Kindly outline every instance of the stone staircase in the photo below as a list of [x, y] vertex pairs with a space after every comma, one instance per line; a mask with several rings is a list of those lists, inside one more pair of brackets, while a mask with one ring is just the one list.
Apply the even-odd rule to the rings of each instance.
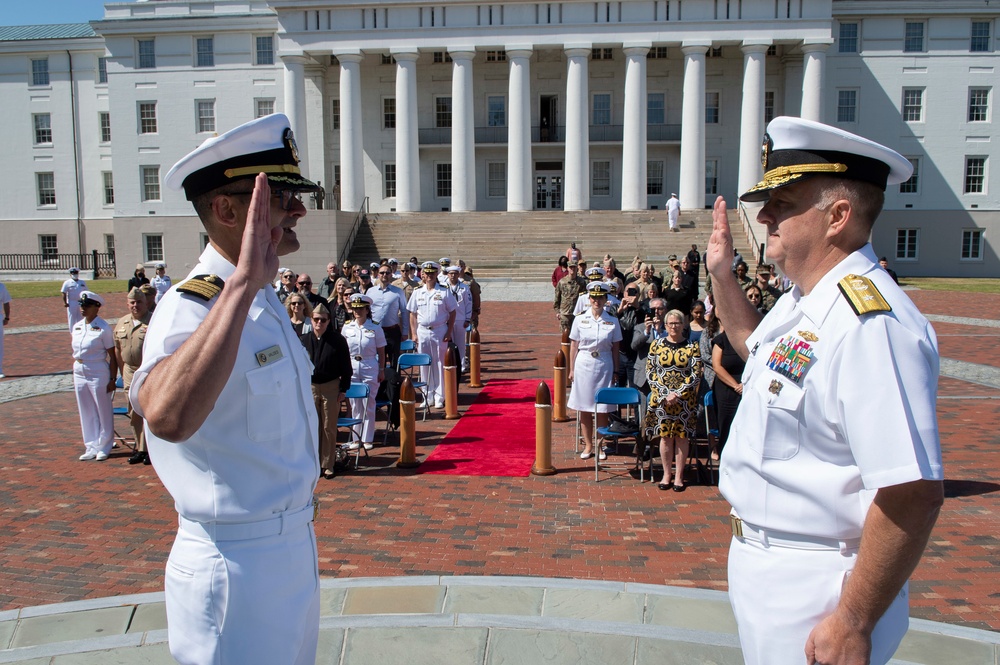
[[[397, 257], [401, 262], [415, 255], [422, 261], [448, 256], [454, 260], [462, 259], [475, 270], [477, 279], [502, 279], [526, 282], [546, 282], [560, 257], [574, 240], [588, 262], [599, 260], [607, 253], [615, 258], [621, 271], [626, 272], [633, 256], [639, 255], [660, 270], [666, 265], [669, 254], [685, 255], [695, 243], [703, 252], [711, 233], [711, 210], [682, 212], [680, 233], [669, 232], [665, 211], [624, 212], [620, 211], [596, 211], [568, 212], [560, 211], [437, 213], [371, 213], [360, 228], [349, 256], [354, 263], [365, 265], [382, 257]], [[737, 247], [745, 257], [751, 256], [746, 238], [739, 231], [736, 235]], [[730, 222], [738, 229], [739, 223], [736, 212], [730, 211]]]

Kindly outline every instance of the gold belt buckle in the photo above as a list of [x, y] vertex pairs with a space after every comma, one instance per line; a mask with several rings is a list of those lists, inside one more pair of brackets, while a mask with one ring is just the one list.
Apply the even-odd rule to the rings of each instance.
[[313, 519], [315, 522], [319, 514], [320, 506], [318, 498], [314, 496], [312, 499], [313, 509]]
[[599, 358], [600, 356], [600, 352], [596, 351], [591, 351], [591, 356], [594, 358]]
[[742, 521], [739, 517], [731, 513], [730, 516], [730, 523], [731, 527], [732, 535], [738, 538], [743, 538], [743, 534]]

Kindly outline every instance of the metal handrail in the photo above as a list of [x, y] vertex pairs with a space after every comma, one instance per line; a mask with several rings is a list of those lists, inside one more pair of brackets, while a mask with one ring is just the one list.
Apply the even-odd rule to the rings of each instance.
[[738, 213], [747, 239], [750, 243], [755, 263], [758, 265], [764, 261], [764, 247], [763, 243], [758, 243], [744, 203], [739, 200], [738, 209]]
[[365, 196], [353, 222], [351, 231], [343, 251], [338, 260], [338, 264], [343, 264], [351, 250], [362, 221], [366, 219], [367, 214], [369, 211], [369, 197]]

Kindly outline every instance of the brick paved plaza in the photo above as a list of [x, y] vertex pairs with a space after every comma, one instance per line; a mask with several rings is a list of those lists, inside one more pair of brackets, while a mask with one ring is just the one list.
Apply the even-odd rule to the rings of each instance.
[[[573, 456], [571, 423], [554, 425], [554, 461], [559, 473], [553, 477], [495, 478], [424, 475], [395, 469], [396, 437], [391, 434], [388, 448], [376, 447], [367, 467], [318, 483], [322, 509], [317, 525], [321, 575], [328, 578], [434, 575], [503, 575], [597, 579], [724, 590], [729, 509], [714, 487], [693, 485], [683, 494], [661, 491], [626, 475], [593, 481], [593, 467]], [[72, 392], [60, 392], [0, 403], [0, 439], [3, 443], [0, 530], [4, 555], [0, 573], [0, 610], [123, 594], [162, 591], [163, 567], [175, 532], [176, 514], [152, 467], [126, 465], [127, 451], [117, 450], [106, 463], [81, 463], [80, 425]], [[935, 322], [942, 358], [957, 362], [949, 367], [988, 366], [975, 382], [942, 376], [938, 411], [946, 468], [946, 502], [928, 550], [911, 584], [911, 613], [914, 617], [1000, 631], [1000, 433], [1000, 383], [994, 381], [1000, 367], [1000, 296], [950, 292], [910, 291], [915, 302], [928, 316], [950, 318]], [[484, 378], [550, 379], [559, 333], [547, 303], [485, 302], [482, 320]], [[28, 377], [69, 371], [68, 333], [61, 330], [7, 335], [4, 384]], [[64, 322], [64, 308], [57, 297], [13, 301], [11, 329]], [[453, 424], [436, 413], [418, 425], [418, 454], [422, 460]], [[102, 314], [111, 319], [125, 312], [124, 295], [118, 303], [112, 296]], [[467, 407], [477, 392], [462, 384], [461, 403]], [[879, 390], [879, 377], [871, 376], [871, 390]]]

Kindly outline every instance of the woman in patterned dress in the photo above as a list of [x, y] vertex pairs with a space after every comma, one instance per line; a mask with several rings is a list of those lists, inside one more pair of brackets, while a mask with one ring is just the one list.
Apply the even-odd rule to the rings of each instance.
[[[699, 383], [702, 375], [702, 362], [699, 345], [684, 336], [686, 316], [679, 310], [670, 310], [665, 317], [667, 336], [656, 340], [651, 344], [647, 360], [647, 377], [651, 392], [644, 422], [644, 435], [649, 442], [659, 438], [661, 463], [665, 472], [659, 486], [662, 491], [671, 488], [676, 492], [682, 492], [686, 487], [683, 479], [690, 439], [695, 433]], [[673, 484], [668, 483], [671, 458], [675, 461]]]

